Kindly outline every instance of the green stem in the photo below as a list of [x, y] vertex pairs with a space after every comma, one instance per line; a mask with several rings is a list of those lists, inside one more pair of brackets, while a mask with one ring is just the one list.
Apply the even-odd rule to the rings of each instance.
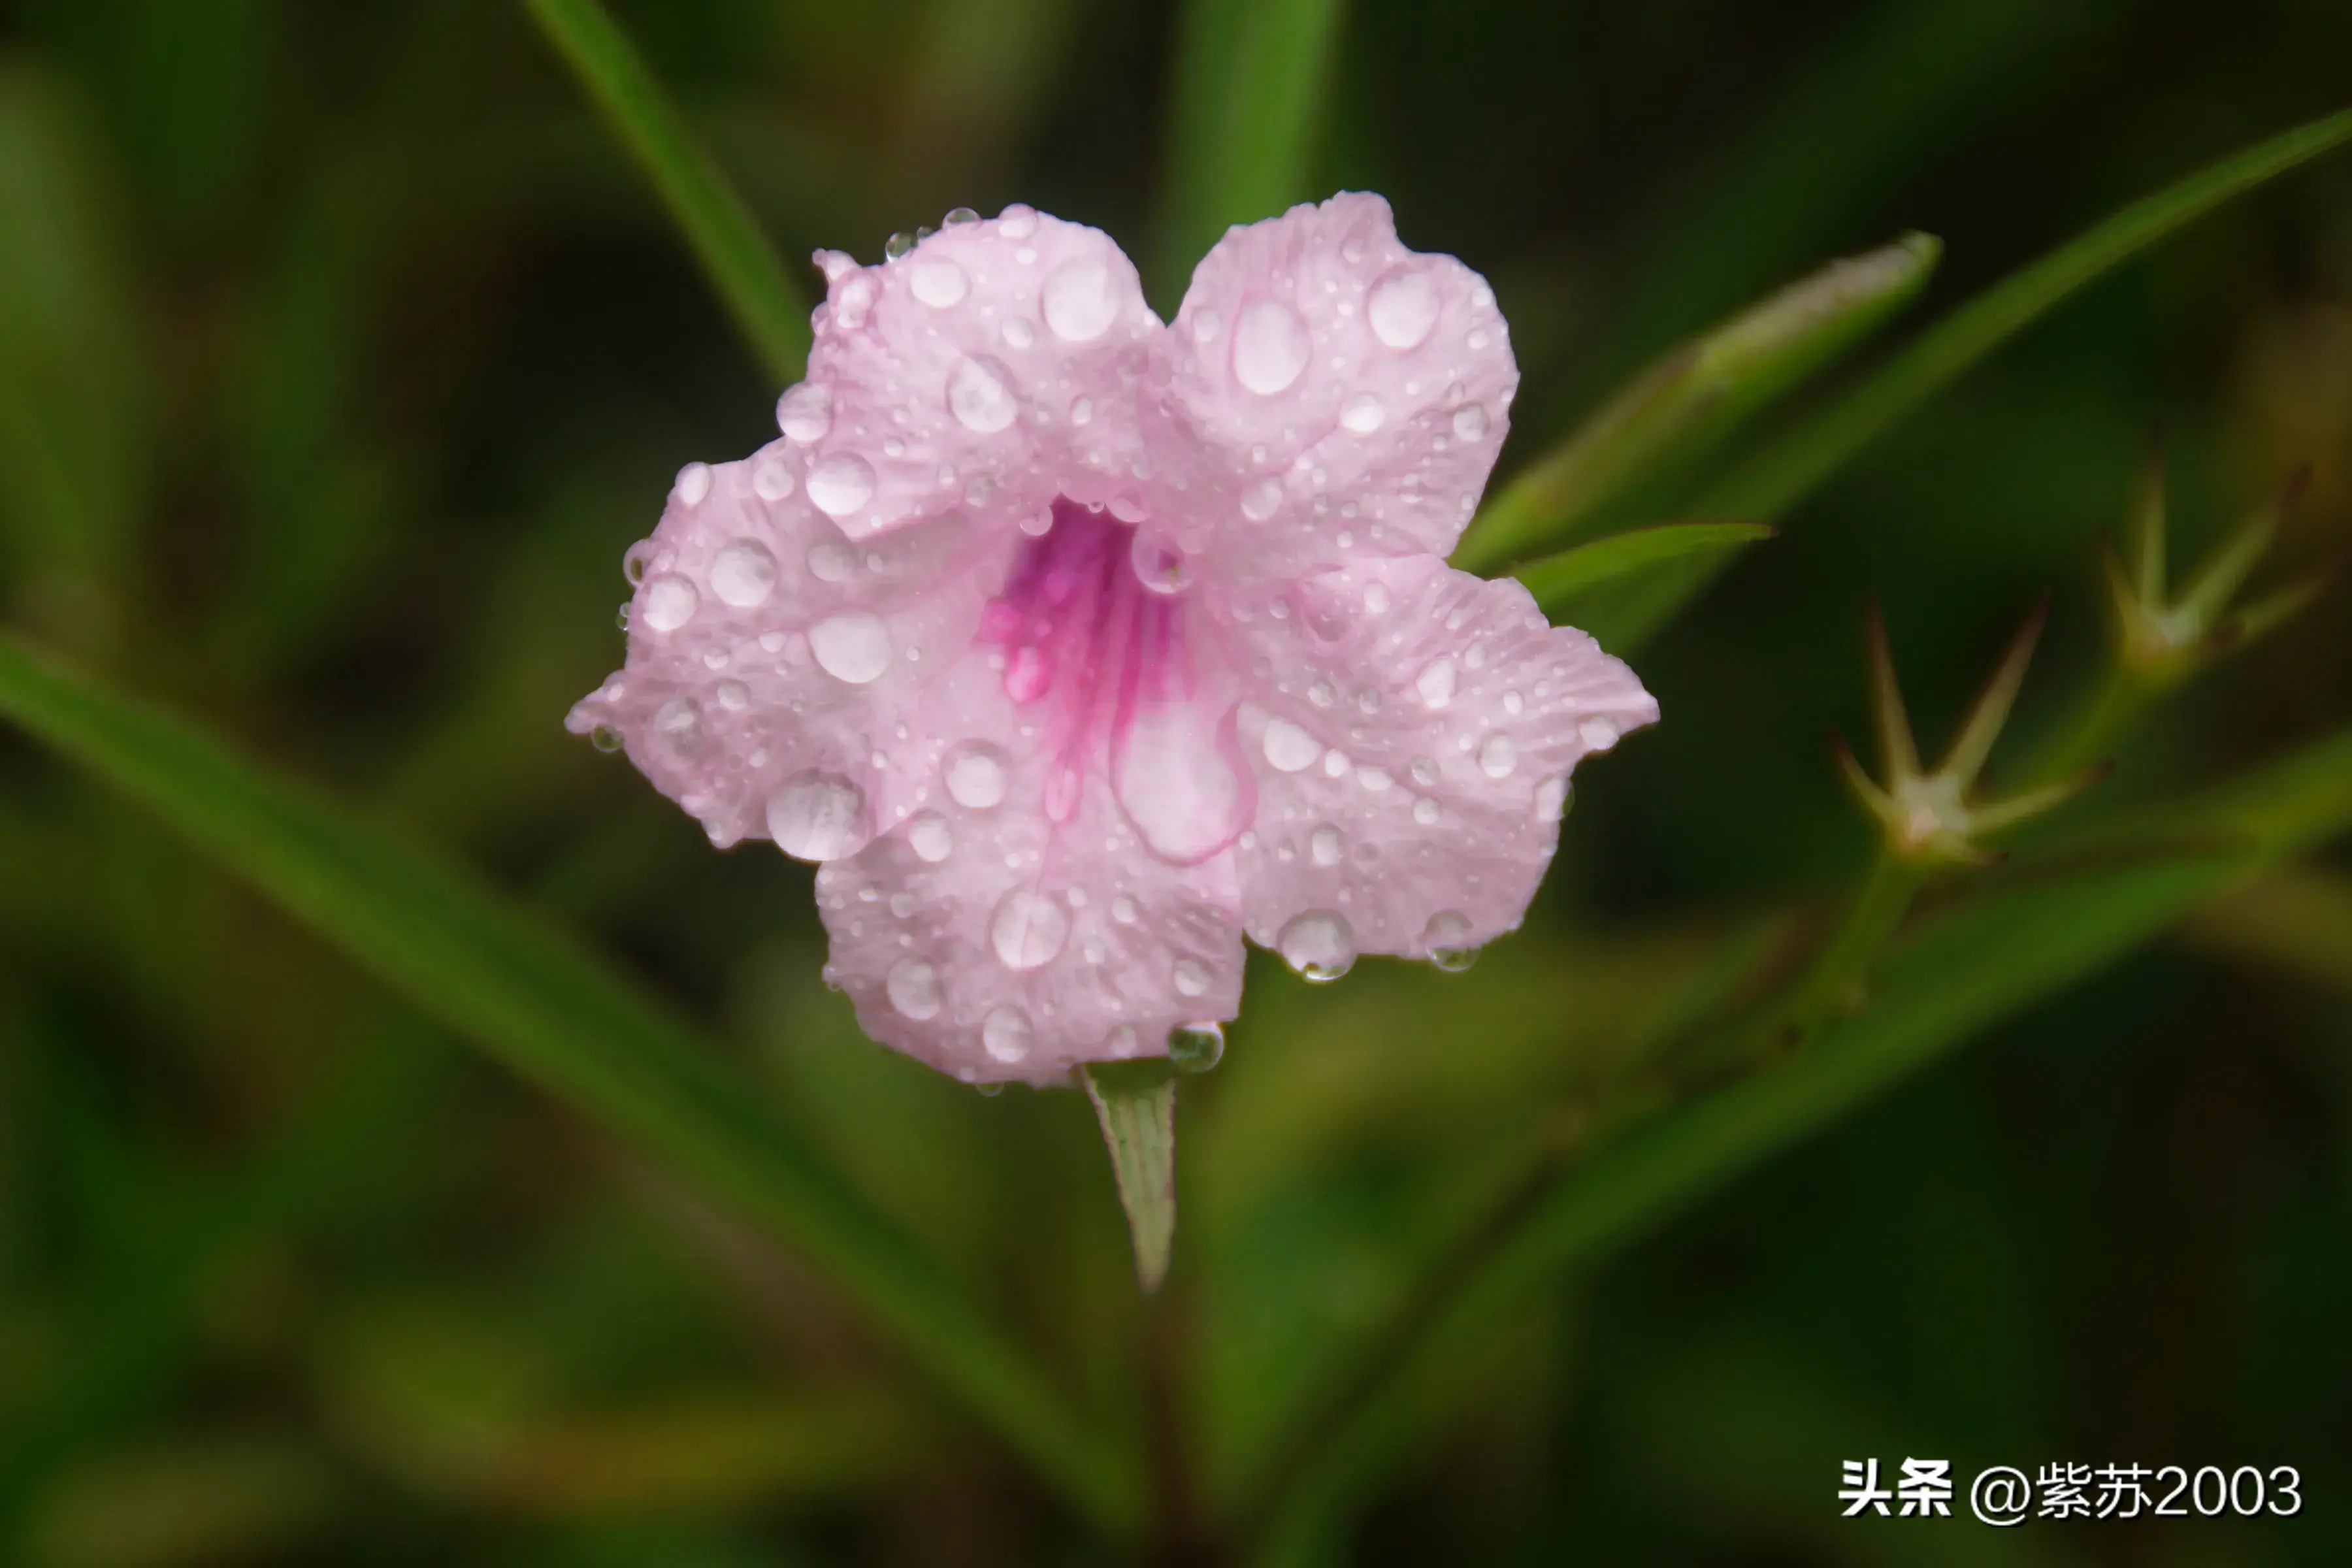
[[1882, 847], [1848, 908], [1843, 921], [1795, 985], [1786, 1005], [1775, 1011], [1767, 1044], [1798, 1046], [1809, 1041], [1837, 1018], [1853, 1011], [1857, 994], [1871, 964], [1895, 931], [1925, 879], [1921, 868]]
[[2074, 775], [2111, 757], [2122, 739], [2157, 698], [2157, 689], [2119, 663], [2112, 665], [2074, 718], [2063, 726], [2020, 776], [2019, 788], [2036, 788]]
[[692, 136], [638, 53], [597, 0], [523, 0], [528, 10], [650, 180], [764, 368], [782, 384], [801, 376], [810, 342], [809, 308], [785, 271], [780, 256], [735, 189]]

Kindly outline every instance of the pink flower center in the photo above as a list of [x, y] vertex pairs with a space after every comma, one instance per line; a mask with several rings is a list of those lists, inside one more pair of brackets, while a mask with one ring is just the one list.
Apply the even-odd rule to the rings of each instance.
[[1204, 859], [1237, 837], [1254, 802], [1246, 770], [1239, 767], [1231, 703], [1209, 700], [1187, 633], [1187, 574], [1181, 557], [1162, 551], [1133, 526], [1097, 510], [1057, 497], [1048, 531], [1022, 544], [1004, 589], [984, 610], [977, 638], [1002, 650], [1003, 690], [1015, 703], [1035, 713], [1048, 764], [1043, 805], [1051, 821], [1066, 823], [1077, 812], [1091, 771], [1107, 774], [1132, 823], [1153, 851], [1183, 864]]

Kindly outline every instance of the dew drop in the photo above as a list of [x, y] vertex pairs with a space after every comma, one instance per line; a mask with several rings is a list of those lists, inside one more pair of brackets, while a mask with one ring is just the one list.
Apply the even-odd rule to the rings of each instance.
[[951, 259], [940, 258], [919, 261], [909, 271], [909, 289], [915, 298], [925, 305], [937, 309], [947, 309], [962, 301], [969, 292], [969, 279], [961, 268]]
[[1456, 668], [1450, 658], [1439, 657], [1424, 666], [1415, 679], [1415, 687], [1425, 705], [1432, 709], [1443, 709], [1450, 704], [1456, 688]]
[[1452, 418], [1452, 428], [1456, 437], [1465, 440], [1474, 441], [1484, 437], [1489, 427], [1488, 416], [1483, 407], [1476, 404], [1467, 404], [1455, 411]]
[[981, 742], [968, 742], [950, 750], [942, 762], [942, 774], [947, 792], [957, 804], [973, 811], [992, 808], [1003, 799], [1008, 777], [1003, 755], [995, 747]]
[[743, 683], [735, 679], [719, 682], [714, 693], [719, 708], [730, 712], [740, 712], [748, 706], [750, 698], [749, 688]]
[[1359, 435], [1369, 435], [1380, 429], [1385, 421], [1385, 409], [1378, 397], [1369, 393], [1360, 393], [1349, 402], [1340, 416], [1340, 423], [1347, 430]]
[[916, 236], [901, 231], [891, 234], [886, 242], [884, 252], [887, 260], [896, 260], [904, 257], [913, 249], [918, 242]]
[[1572, 805], [1572, 786], [1565, 774], [1543, 780], [1535, 793], [1534, 809], [1537, 819], [1548, 822], [1562, 821]]
[[656, 712], [652, 722], [655, 731], [678, 755], [691, 757], [700, 751], [705, 738], [699, 708], [690, 698], [676, 697], [664, 703]]
[[1005, 1005], [994, 1008], [983, 1019], [982, 1030], [982, 1043], [989, 1056], [998, 1062], [1008, 1064], [1019, 1063], [1028, 1056], [1034, 1038], [1029, 1016], [1017, 1007]]
[[633, 587], [642, 584], [647, 572], [649, 563], [656, 550], [652, 540], [640, 540], [630, 546], [625, 553], [623, 565], [625, 579]]
[[[948, 380], [948, 405], [959, 423], [974, 432], [985, 434], [1000, 431], [1012, 424], [1017, 414], [1017, 402], [1008, 388], [1002, 368], [982, 358], [962, 359]], [[812, 475], [812, 496], [815, 479]]]
[[693, 618], [698, 605], [698, 596], [692, 584], [683, 577], [671, 574], [651, 579], [644, 588], [641, 602], [644, 626], [656, 632], [671, 632], [686, 625]]
[[1506, 712], [1513, 717], [1523, 713], [1525, 705], [1524, 699], [1517, 689], [1507, 689], [1503, 696], [1503, 706]]
[[1240, 507], [1244, 517], [1253, 521], [1263, 521], [1271, 517], [1280, 504], [1283, 492], [1278, 480], [1269, 478], [1262, 479], [1244, 491], [1241, 499]]
[[1030, 237], [1036, 230], [1038, 215], [1033, 208], [1022, 204], [1013, 204], [1004, 208], [999, 216], [999, 230], [1006, 237], [1017, 239]]
[[832, 861], [854, 851], [865, 842], [864, 795], [857, 786], [840, 775], [811, 770], [793, 776], [769, 797], [765, 816], [772, 838], [783, 852], [796, 858], [817, 862]]
[[1336, 826], [1327, 823], [1317, 826], [1309, 837], [1309, 851], [1314, 863], [1320, 867], [1328, 868], [1339, 864], [1344, 855], [1344, 837]]
[[1367, 300], [1367, 316], [1375, 335], [1387, 346], [1399, 351], [1413, 349], [1428, 338], [1439, 312], [1439, 301], [1435, 287], [1424, 271], [1404, 267], [1388, 274], [1373, 285]]
[[849, 685], [864, 685], [877, 679], [888, 668], [892, 649], [887, 631], [880, 618], [868, 612], [849, 612], [821, 620], [808, 629], [810, 647], [817, 664], [828, 674]]
[[857, 569], [857, 560], [854, 551], [842, 542], [828, 540], [814, 544], [807, 552], [806, 564], [811, 574], [824, 583], [840, 583], [849, 578]]
[[1578, 730], [1580, 739], [1588, 749], [1594, 752], [1604, 752], [1612, 748], [1621, 737], [1621, 731], [1616, 724], [1609, 719], [1598, 716], [1586, 719], [1580, 723]]
[[859, 510], [872, 499], [876, 483], [875, 470], [864, 458], [851, 453], [837, 453], [822, 459], [811, 468], [804, 481], [809, 500], [830, 517], [840, 518]]
[[591, 744], [599, 752], [609, 753], [620, 751], [624, 743], [622, 735], [616, 728], [607, 723], [600, 723], [593, 726], [590, 732]]
[[777, 563], [768, 548], [751, 540], [737, 540], [721, 549], [713, 559], [709, 579], [715, 594], [722, 602], [736, 607], [753, 607], [764, 602], [772, 594], [777, 574]]
[[1178, 993], [1187, 997], [1199, 997], [1208, 990], [1212, 978], [1208, 966], [1198, 960], [1188, 956], [1177, 960], [1172, 969], [1171, 983]]
[[712, 482], [712, 473], [709, 465], [698, 461], [686, 464], [676, 476], [675, 493], [682, 504], [688, 508], [696, 507], [709, 494]]
[[1233, 354], [1234, 374], [1245, 389], [1260, 395], [1274, 395], [1288, 390], [1302, 375], [1313, 349], [1307, 324], [1290, 306], [1274, 300], [1259, 300], [1243, 308], [1235, 328]]
[[1068, 916], [1060, 902], [1025, 889], [1008, 893], [998, 904], [990, 921], [991, 942], [1000, 962], [1010, 970], [1024, 971], [1038, 968], [1062, 952], [1069, 930]]
[[1323, 983], [1338, 979], [1348, 972], [1357, 957], [1354, 932], [1346, 919], [1335, 911], [1318, 910], [1297, 914], [1282, 928], [1276, 942], [1277, 952], [1295, 971], [1311, 983]]
[[1263, 737], [1263, 747], [1267, 762], [1280, 773], [1298, 773], [1312, 765], [1322, 755], [1322, 745], [1305, 729], [1279, 719], [1267, 721]]
[[915, 1021], [927, 1021], [936, 1016], [941, 1009], [942, 996], [938, 973], [930, 963], [908, 957], [895, 963], [886, 975], [886, 989], [890, 1001], [899, 1013]]
[[1103, 1044], [1106, 1054], [1112, 1058], [1120, 1059], [1131, 1058], [1136, 1053], [1140, 1041], [1139, 1032], [1133, 1025], [1122, 1024], [1114, 1028], [1105, 1038]]
[[1212, 1020], [1181, 1024], [1171, 1029], [1167, 1037], [1166, 1048], [1170, 1063], [1178, 1071], [1192, 1074], [1209, 1071], [1218, 1065], [1223, 1053], [1224, 1037], [1221, 1025]]
[[807, 444], [820, 440], [831, 428], [833, 418], [833, 396], [828, 387], [803, 382], [787, 390], [778, 401], [778, 424], [783, 435], [797, 443]]
[[1412, 811], [1415, 822], [1423, 826], [1434, 826], [1439, 819], [1440, 810], [1433, 800], [1425, 797], [1415, 801]]
[[1182, 593], [1192, 582], [1192, 563], [1185, 554], [1139, 531], [1133, 537], [1130, 546], [1130, 563], [1138, 582], [1150, 593], [1169, 597]]
[[948, 858], [953, 848], [952, 833], [945, 818], [934, 812], [924, 811], [916, 815], [908, 823], [907, 831], [909, 847], [919, 859], [929, 864], [937, 864]]
[[959, 206], [950, 210], [943, 217], [943, 224], [951, 226], [978, 222], [981, 216], [970, 206]]
[[1040, 295], [1046, 324], [1055, 336], [1071, 342], [1091, 342], [1106, 333], [1118, 314], [1119, 300], [1108, 270], [1100, 263], [1087, 258], [1066, 262], [1046, 279]]
[[1196, 342], [1204, 345], [1213, 342], [1224, 330], [1221, 313], [1213, 308], [1203, 308], [1195, 317], [1192, 325], [1192, 334]]
[[780, 461], [761, 461], [753, 471], [752, 489], [757, 497], [770, 502], [778, 502], [790, 496], [796, 483], [790, 469]]
[[1019, 317], [1006, 319], [1001, 329], [1001, 335], [1007, 345], [1017, 350], [1024, 350], [1032, 346], [1034, 341], [1034, 328], [1026, 319]]
[[1392, 603], [1391, 592], [1384, 583], [1374, 582], [1366, 588], [1364, 595], [1364, 603], [1367, 610], [1375, 615], [1386, 614]]
[[1517, 758], [1516, 746], [1507, 735], [1497, 733], [1489, 736], [1477, 752], [1480, 768], [1491, 778], [1498, 780], [1507, 777], [1515, 769]]
[[1444, 910], [1433, 915], [1424, 928], [1423, 941], [1429, 961], [1434, 967], [1448, 973], [1459, 973], [1471, 967], [1477, 955], [1477, 949], [1471, 942], [1472, 926], [1466, 916], [1458, 910]]
[[1122, 894], [1114, 897], [1110, 906], [1111, 917], [1116, 923], [1131, 926], [1138, 920], [1139, 910], [1135, 900], [1129, 896]]

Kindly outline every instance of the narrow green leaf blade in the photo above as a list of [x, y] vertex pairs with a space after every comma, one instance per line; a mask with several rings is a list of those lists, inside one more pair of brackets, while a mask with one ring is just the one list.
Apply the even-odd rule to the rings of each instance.
[[[1777, 521], [1843, 466], [1989, 354], [2076, 291], [2201, 216], [2352, 140], [2352, 109], [2305, 124], [2223, 160], [2125, 209], [1956, 310], [1857, 387], [1717, 483], [1690, 507], [1697, 514]], [[1722, 567], [1722, 561], [1699, 561], [1678, 569], [1682, 580], [1634, 635], [1637, 642], [1660, 627], [1697, 595]]]
[[1630, 587], [1638, 591], [1638, 582], [1660, 563], [1702, 554], [1732, 552], [1773, 536], [1775, 531], [1767, 524], [1731, 522], [1670, 524], [1629, 531], [1520, 564], [1512, 571], [1551, 617], [1591, 628], [1575, 612], [1592, 599], [1605, 602], [1614, 592]]
[[564, 931], [547, 925], [476, 876], [289, 783], [270, 777], [184, 723], [112, 694], [91, 678], [0, 635], [0, 712], [69, 758], [258, 890], [428, 1014], [655, 1161], [778, 1231], [1082, 1510], [1110, 1528], [1125, 1528], [1138, 1514], [1139, 1488], [1129, 1457], [1086, 1430], [1024, 1358], [902, 1233], [795, 1141], [703, 1038]]
[[781, 384], [800, 379], [810, 343], [809, 306], [790, 279], [775, 248], [732, 185], [695, 140], [630, 41], [596, 0], [524, 0], [532, 16], [650, 180], [762, 365]]
[[1345, 0], [1189, 0], [1180, 19], [1170, 151], [1152, 287], [1155, 299], [1171, 316], [1195, 264], [1229, 226], [1275, 216], [1310, 193], [1306, 189]]
[[[1950, 915], [1886, 960], [1863, 1013], [1828, 1030], [1804, 1053], [1635, 1128], [1585, 1159], [1563, 1158], [1501, 1212], [1478, 1221], [1445, 1256], [1448, 1266], [1370, 1336], [1345, 1372], [1305, 1403], [1288, 1440], [1269, 1446], [1275, 1468], [1244, 1503], [1244, 1518], [1278, 1532], [1286, 1513], [1360, 1484], [1397, 1383], [1517, 1295], [1581, 1267], [1679, 1215], [1730, 1178], [1799, 1142], [1993, 1026], [2096, 973], [2246, 879], [2352, 828], [2352, 731], [2340, 731], [2205, 801], [2142, 820], [2133, 837], [2114, 836], [2074, 874], [1991, 892]], [[2159, 835], [2169, 852], [2122, 853]]]
[[1573, 538], [1611, 500], [1662, 468], [1699, 456], [1759, 411], [1797, 387], [1875, 331], [1919, 292], [1941, 256], [1940, 241], [1915, 232], [1876, 250], [1835, 261], [1669, 352], [1526, 471], [1483, 510], [1454, 554], [1454, 565], [1486, 574], [1529, 552]]
[[1176, 1220], [1174, 1109], [1176, 1098], [1176, 1068], [1166, 1060], [1093, 1064], [1082, 1075], [1098, 1119], [1130, 1231], [1139, 1283], [1147, 1293], [1157, 1289], [1169, 1267]]

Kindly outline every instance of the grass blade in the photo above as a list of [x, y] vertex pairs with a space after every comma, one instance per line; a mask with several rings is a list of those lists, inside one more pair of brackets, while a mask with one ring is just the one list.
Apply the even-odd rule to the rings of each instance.
[[596, 0], [524, 0], [532, 16], [650, 180], [763, 366], [781, 384], [800, 379], [810, 343], [809, 306], [786, 273], [776, 250], [733, 187], [692, 136], [627, 37]]
[[1159, 248], [1150, 281], [1156, 299], [1171, 315], [1195, 265], [1229, 226], [1275, 216], [1309, 194], [1307, 184], [1344, 0], [1188, 0], [1180, 21], [1168, 171], [1157, 237]]
[[1629, 593], [1638, 596], [1642, 584], [1663, 563], [1685, 560], [1694, 555], [1728, 552], [1771, 537], [1775, 531], [1768, 525], [1738, 522], [1675, 524], [1629, 531], [1518, 565], [1513, 572], [1553, 620], [1592, 630], [1592, 620], [1606, 618], [1611, 602]]
[[1465, 570], [1489, 573], [1530, 552], [1573, 537], [1595, 521], [1601, 507], [1651, 474], [1702, 453], [1761, 408], [1792, 390], [1883, 325], [1923, 288], [1941, 254], [1940, 241], [1916, 232], [1876, 250], [1832, 263], [1669, 352], [1515, 480], [1481, 512], [1454, 554], [1454, 563]]
[[2352, 827], [2352, 731], [2340, 731], [2210, 799], [2145, 823], [2144, 830], [2196, 848], [2160, 855], [2115, 856], [2056, 879], [2020, 883], [1971, 902], [1888, 958], [1864, 1013], [1828, 1030], [1803, 1054], [1635, 1128], [1587, 1158], [1554, 1160], [1495, 1215], [1480, 1221], [1417, 1295], [1367, 1340], [1364, 1349], [1267, 1452], [1279, 1458], [1241, 1511], [1247, 1521], [1280, 1535], [1291, 1510], [1320, 1507], [1357, 1485], [1379, 1442], [1394, 1387], [1449, 1343], [1461, 1343], [1496, 1308], [1673, 1218], [1726, 1181], [1804, 1138], [2000, 1022], [2086, 978], [2261, 870]]
[[1139, 1489], [1124, 1456], [1087, 1431], [974, 1304], [893, 1226], [803, 1148], [687, 1024], [614, 974], [610, 964], [474, 876], [295, 785], [266, 775], [184, 723], [113, 695], [88, 676], [0, 637], [0, 711], [157, 818], [433, 1016], [659, 1163], [778, 1231], [1082, 1511], [1113, 1529], [1133, 1521]]
[[[2050, 255], [2012, 275], [1943, 319], [1857, 387], [1721, 480], [1687, 509], [1691, 514], [1776, 521], [1845, 463], [2011, 338], [2076, 291], [2179, 229], [2231, 200], [2352, 140], [2352, 110], [2305, 124], [2228, 158], [2124, 209]], [[1679, 580], [1632, 637], [1636, 643], [1659, 628], [1702, 590], [1725, 563], [1719, 560], [1690, 563], [1676, 570]]]

